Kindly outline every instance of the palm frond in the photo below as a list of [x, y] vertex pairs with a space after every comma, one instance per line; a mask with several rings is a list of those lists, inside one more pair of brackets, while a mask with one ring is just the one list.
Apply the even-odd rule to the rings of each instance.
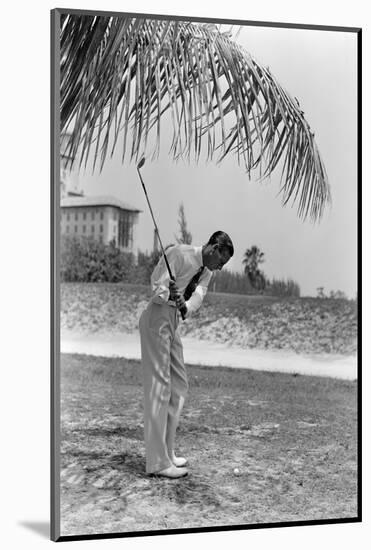
[[238, 163], [242, 163], [249, 176], [251, 171], [259, 168], [261, 177], [266, 179], [277, 167], [282, 166], [280, 191], [283, 203], [297, 202], [299, 216], [320, 219], [326, 204], [330, 201], [330, 191], [326, 171], [312, 132], [297, 101], [282, 88], [273, 75], [239, 45], [232, 41], [230, 32], [222, 33], [217, 26], [196, 24], [184, 21], [154, 20], [125, 17], [108, 17], [68, 15], [63, 19], [61, 29], [61, 130], [72, 128], [68, 154], [73, 159], [79, 150], [81, 164], [94, 152], [94, 168], [99, 158], [101, 169], [108, 154], [112, 155], [123, 132], [122, 160], [128, 152], [128, 133], [131, 135], [130, 160], [137, 160], [147, 152], [152, 131], [156, 137], [152, 157], [159, 155], [163, 114], [169, 113], [174, 128], [170, 152], [175, 159], [181, 157], [198, 160], [204, 153], [209, 160], [223, 161], [229, 154], [236, 154]]

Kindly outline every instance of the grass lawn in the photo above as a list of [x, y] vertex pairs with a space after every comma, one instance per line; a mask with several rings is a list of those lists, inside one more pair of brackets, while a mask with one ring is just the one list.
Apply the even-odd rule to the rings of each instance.
[[[356, 517], [357, 511], [357, 382], [249, 370], [208, 367], [188, 367], [190, 390], [178, 431], [178, 453], [190, 459], [190, 474], [179, 481], [145, 476], [142, 410], [141, 367], [138, 361], [78, 355], [61, 355], [61, 536], [233, 525]], [[236, 466], [240, 471], [239, 475], [232, 474]]]

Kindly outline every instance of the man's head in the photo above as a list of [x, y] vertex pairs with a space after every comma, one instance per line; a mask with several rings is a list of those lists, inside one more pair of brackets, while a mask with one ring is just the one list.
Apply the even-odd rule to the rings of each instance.
[[222, 231], [217, 231], [212, 234], [207, 244], [202, 247], [202, 251], [203, 265], [212, 271], [221, 269], [229, 260], [233, 256], [234, 252], [233, 244], [228, 234]]

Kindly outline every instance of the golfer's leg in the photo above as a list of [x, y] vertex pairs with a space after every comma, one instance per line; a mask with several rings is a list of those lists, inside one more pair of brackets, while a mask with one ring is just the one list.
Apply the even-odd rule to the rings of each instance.
[[179, 421], [180, 416], [188, 389], [188, 382], [184, 362], [182, 342], [177, 330], [170, 350], [170, 367], [171, 393], [168, 411], [167, 429], [166, 438], [169, 458], [173, 457], [174, 447], [174, 443], [176, 431]]
[[[170, 393], [170, 367], [169, 363], [170, 345], [170, 334], [167, 334], [165, 326], [161, 326], [161, 331], [153, 330], [150, 312], [148, 308], [143, 314], [140, 321], [140, 326], [142, 361], [144, 400], [144, 434], [146, 450], [146, 473], [152, 473], [157, 472], [169, 467], [172, 463], [168, 455], [166, 441], [166, 431]], [[150, 307], [158, 310], [161, 306], [154, 304]]]

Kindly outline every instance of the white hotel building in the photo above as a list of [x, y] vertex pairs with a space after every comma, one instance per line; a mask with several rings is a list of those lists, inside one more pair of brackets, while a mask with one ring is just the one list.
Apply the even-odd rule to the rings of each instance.
[[82, 237], [90, 237], [103, 243], [108, 245], [112, 240], [120, 250], [124, 252], [130, 252], [137, 256], [136, 235], [136, 228], [138, 221], [140, 210], [122, 202], [117, 198], [110, 196], [79, 196], [73, 195], [61, 199], [61, 235], [66, 235]]
[[79, 188], [79, 183], [77, 170], [72, 170], [68, 168], [69, 157], [63, 153], [66, 147], [68, 135], [61, 135], [61, 155], [60, 159], [61, 165], [60, 188], [61, 200], [60, 205], [61, 235], [67, 235], [81, 237], [89, 237], [105, 244], [114, 241], [116, 246], [122, 251], [133, 253], [136, 258], [138, 253], [137, 238], [137, 227], [140, 210], [112, 196], [85, 196]]

